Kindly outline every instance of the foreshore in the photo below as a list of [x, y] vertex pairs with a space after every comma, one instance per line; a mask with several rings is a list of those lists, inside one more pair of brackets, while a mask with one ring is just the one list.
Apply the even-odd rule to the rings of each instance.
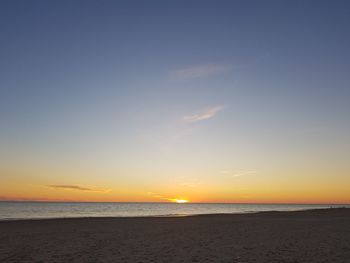
[[241, 263], [245, 262], [268, 263], [272, 262], [291, 263], [303, 262], [307, 263], [318, 262], [346, 263], [350, 262], [350, 208], [334, 208], [292, 212], [265, 212], [246, 214], [203, 215], [183, 217], [148, 217], [126, 218], [83, 218], [0, 221], [0, 262], [134, 262], [231, 262]]

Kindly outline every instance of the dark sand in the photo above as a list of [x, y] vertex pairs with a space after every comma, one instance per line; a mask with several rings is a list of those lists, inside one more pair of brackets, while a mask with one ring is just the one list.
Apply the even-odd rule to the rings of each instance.
[[293, 263], [302, 262], [309, 263], [314, 262], [345, 263], [350, 262], [350, 209], [329, 209], [297, 212], [269, 212], [253, 214], [229, 215], [208, 215], [173, 218], [95, 218], [10, 221], [0, 221], [0, 262], [168, 262], [284, 262]]

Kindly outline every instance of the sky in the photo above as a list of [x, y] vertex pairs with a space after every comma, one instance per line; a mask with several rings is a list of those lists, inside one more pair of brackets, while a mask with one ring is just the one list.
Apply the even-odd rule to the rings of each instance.
[[0, 5], [0, 200], [144, 202], [166, 202], [178, 199], [194, 202], [274, 203], [350, 203], [350, 1], [198, 1], [108, 1], [74, 0], [32, 1], [4, 0]]

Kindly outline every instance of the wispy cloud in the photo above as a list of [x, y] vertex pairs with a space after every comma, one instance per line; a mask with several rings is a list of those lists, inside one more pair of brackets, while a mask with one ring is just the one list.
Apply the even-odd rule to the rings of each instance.
[[204, 77], [217, 74], [226, 70], [226, 66], [219, 64], [202, 64], [200, 65], [195, 65], [188, 67], [180, 69], [170, 71], [170, 75], [173, 79], [178, 80], [184, 80], [197, 78]]
[[193, 114], [185, 115], [183, 118], [184, 121], [189, 123], [194, 122], [200, 121], [212, 118], [213, 117], [219, 113], [224, 107], [221, 105], [217, 106], [215, 106], [207, 109], [201, 112]]
[[153, 192], [147, 192], [147, 194], [155, 198], [168, 201], [171, 201], [171, 198], [167, 197], [164, 196]]
[[220, 173], [222, 174], [231, 175], [233, 177], [238, 177], [257, 173], [257, 171], [253, 170], [240, 170], [236, 172], [231, 172], [227, 170], [221, 170]]
[[231, 175], [234, 177], [238, 177], [247, 175], [252, 174], [254, 174], [258, 172], [254, 170], [245, 170], [247, 171], [242, 170], [244, 171], [239, 171]]
[[77, 200], [68, 199], [64, 199], [50, 198], [38, 198], [34, 197], [30, 198], [22, 197], [16, 197], [0, 196], [0, 201], [33, 201], [44, 202], [48, 201], [53, 202], [72, 202]]
[[58, 190], [72, 190], [79, 191], [94, 192], [105, 193], [110, 192], [110, 189], [106, 189], [90, 188], [80, 186], [76, 185], [47, 185], [47, 187], [52, 188]]

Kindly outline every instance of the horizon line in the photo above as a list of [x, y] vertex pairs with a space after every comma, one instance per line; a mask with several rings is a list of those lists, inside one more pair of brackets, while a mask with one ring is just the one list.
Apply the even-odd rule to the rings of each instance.
[[11, 202], [23, 202], [50, 203], [139, 203], [137, 204], [141, 203], [168, 204], [175, 204], [179, 205], [179, 204], [183, 205], [194, 204], [232, 204], [253, 205], [350, 205], [350, 201], [349, 203], [295, 203], [291, 203], [285, 202], [287, 203], [280, 202], [282, 203], [276, 202], [277, 203], [269, 202], [189, 202], [185, 203], [167, 202], [166, 201], [162, 202], [153, 202], [131, 201], [79, 201], [61, 201], [49, 200], [51, 201], [45, 200], [0, 200], [0, 203]]

